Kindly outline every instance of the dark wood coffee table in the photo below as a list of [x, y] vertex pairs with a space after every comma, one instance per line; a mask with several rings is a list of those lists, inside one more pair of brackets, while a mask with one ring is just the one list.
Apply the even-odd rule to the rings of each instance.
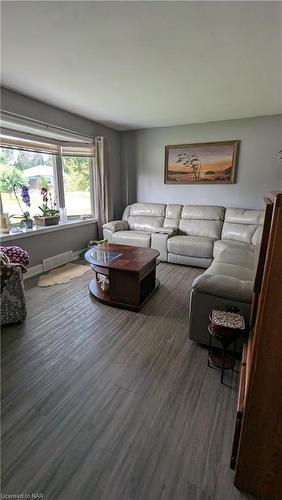
[[[102, 245], [96, 246], [87, 251], [84, 258], [95, 272], [96, 276], [90, 281], [89, 288], [92, 295], [99, 301], [105, 304], [137, 311], [141, 309], [145, 303], [159, 287], [159, 282], [156, 278], [156, 259], [160, 255], [157, 250], [132, 246], [111, 244], [107, 243]], [[103, 290], [97, 278], [97, 274], [106, 276], [109, 282], [109, 286], [107, 290]]]

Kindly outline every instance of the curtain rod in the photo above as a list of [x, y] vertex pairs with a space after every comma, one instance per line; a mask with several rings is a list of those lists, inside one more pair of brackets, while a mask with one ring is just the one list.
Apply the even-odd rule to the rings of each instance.
[[1, 108], [1, 118], [4, 122], [4, 120], [9, 121], [14, 124], [31, 125], [33, 124], [51, 132], [55, 132], [67, 133], [85, 140], [89, 140], [93, 141], [93, 137], [87, 136], [82, 135], [75, 131], [58, 126], [45, 122], [35, 119], [26, 117], [23, 115], [21, 115], [4, 110]]

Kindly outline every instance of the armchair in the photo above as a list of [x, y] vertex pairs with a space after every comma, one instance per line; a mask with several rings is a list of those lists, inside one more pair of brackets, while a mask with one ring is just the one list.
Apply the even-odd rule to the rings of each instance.
[[23, 321], [26, 317], [26, 302], [23, 281], [23, 274], [26, 270], [25, 266], [29, 264], [29, 256], [27, 252], [19, 247], [0, 247], [1, 291], [1, 325], [6, 325]]
[[26, 303], [22, 276], [24, 268], [21, 264], [15, 263], [10, 263], [9, 258], [4, 253], [0, 253], [1, 277], [1, 325], [6, 325], [23, 321], [26, 317]]

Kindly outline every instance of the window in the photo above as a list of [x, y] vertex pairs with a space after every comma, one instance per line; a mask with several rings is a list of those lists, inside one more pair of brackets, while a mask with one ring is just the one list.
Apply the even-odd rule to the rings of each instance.
[[[41, 192], [41, 187], [47, 187], [53, 199], [56, 199], [55, 192], [54, 157], [49, 154], [45, 154], [37, 152], [23, 151], [15, 149], [0, 148], [0, 188], [3, 206], [3, 211], [8, 213], [11, 217], [20, 215], [20, 208], [14, 192], [14, 186], [21, 184], [28, 186], [31, 200], [31, 206], [27, 207], [22, 203], [23, 209], [29, 211], [32, 217], [39, 212], [38, 207], [42, 203]], [[19, 189], [15, 189], [21, 204]], [[16, 222], [16, 219], [11, 222]]]
[[85, 215], [91, 215], [92, 212], [91, 207], [91, 196], [90, 192], [91, 188], [90, 183], [90, 161], [88, 157], [68, 156], [62, 157], [65, 200], [66, 211], [68, 216]]
[[[94, 197], [92, 160], [94, 153], [93, 142], [86, 143], [80, 142], [62, 142], [52, 139], [26, 134], [12, 130], [2, 129], [0, 155], [0, 187], [4, 211], [11, 215], [20, 215], [21, 211], [13, 189], [15, 185], [26, 185], [29, 189], [31, 204], [30, 208], [23, 205], [23, 209], [29, 211], [32, 217], [40, 212], [38, 208], [42, 204], [41, 189], [45, 186], [51, 194], [53, 200], [63, 216], [72, 217], [90, 216], [94, 214]], [[19, 190], [17, 190], [20, 201]]]

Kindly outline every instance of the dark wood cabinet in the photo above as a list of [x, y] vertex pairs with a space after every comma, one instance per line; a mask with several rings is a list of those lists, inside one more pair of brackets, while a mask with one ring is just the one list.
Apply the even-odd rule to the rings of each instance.
[[266, 205], [263, 233], [258, 260], [255, 282], [250, 324], [250, 333], [243, 352], [239, 387], [237, 419], [232, 454], [231, 465], [235, 470], [235, 486], [242, 490], [264, 499], [282, 499], [282, 193], [269, 193], [265, 199]]

